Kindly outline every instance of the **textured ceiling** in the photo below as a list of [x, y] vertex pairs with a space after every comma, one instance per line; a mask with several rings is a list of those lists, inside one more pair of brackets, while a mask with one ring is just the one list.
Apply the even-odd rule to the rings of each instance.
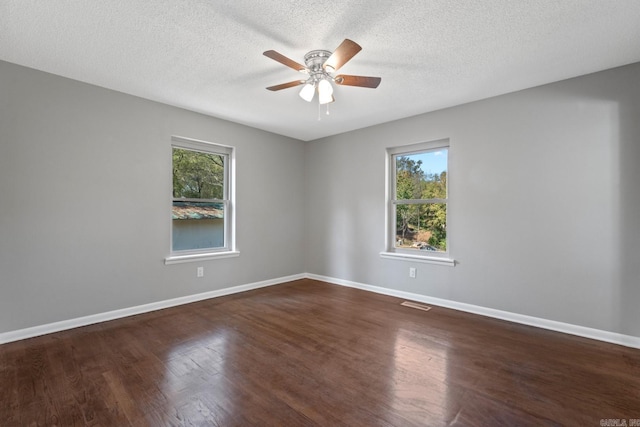
[[[492, 0], [318, 1], [112, 0], [0, 0], [0, 59], [303, 140], [314, 139], [638, 61], [640, 61], [640, 0]], [[318, 121], [318, 104], [305, 102], [298, 97], [299, 87], [270, 93], [265, 87], [298, 79], [301, 75], [261, 54], [271, 48], [302, 64], [305, 52], [315, 49], [333, 50], [347, 37], [362, 45], [363, 50], [341, 69], [340, 73], [383, 77], [378, 89], [338, 86], [328, 116], [323, 113]]]

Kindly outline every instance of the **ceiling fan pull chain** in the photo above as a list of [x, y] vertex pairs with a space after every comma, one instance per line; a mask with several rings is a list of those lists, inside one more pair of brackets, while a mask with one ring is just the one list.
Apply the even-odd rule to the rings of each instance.
[[329, 115], [330, 114], [329, 109], [329, 103], [327, 103], [326, 106], [326, 115]]
[[318, 119], [316, 120], [321, 121], [321, 105], [322, 104], [318, 103]]

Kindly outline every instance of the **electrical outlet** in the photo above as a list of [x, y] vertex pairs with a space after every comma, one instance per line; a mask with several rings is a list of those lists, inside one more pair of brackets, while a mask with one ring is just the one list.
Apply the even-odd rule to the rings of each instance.
[[202, 267], [197, 267], [197, 277], [200, 278], [204, 276], [204, 268]]
[[416, 278], [416, 268], [411, 267], [410, 269], [409, 267], [409, 277], [412, 278]]

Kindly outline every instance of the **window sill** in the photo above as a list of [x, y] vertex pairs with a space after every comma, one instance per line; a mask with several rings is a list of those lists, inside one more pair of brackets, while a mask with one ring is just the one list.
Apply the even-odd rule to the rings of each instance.
[[447, 258], [433, 257], [393, 252], [381, 252], [379, 257], [386, 259], [402, 260], [409, 261], [425, 263], [454, 267], [456, 263], [454, 259]]
[[173, 255], [165, 258], [165, 265], [177, 264], [182, 263], [211, 260], [227, 258], [238, 257], [240, 253], [239, 251], [227, 251], [223, 252], [216, 252], [202, 253], [179, 255]]

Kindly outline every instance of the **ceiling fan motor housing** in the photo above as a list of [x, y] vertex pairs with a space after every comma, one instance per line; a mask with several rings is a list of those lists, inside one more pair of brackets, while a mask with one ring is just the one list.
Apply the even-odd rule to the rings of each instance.
[[305, 64], [312, 79], [316, 82], [322, 79], [332, 80], [332, 78], [327, 71], [334, 71], [330, 69], [326, 71], [323, 67], [323, 65], [327, 59], [331, 56], [332, 52], [324, 50], [313, 50], [304, 55]]

